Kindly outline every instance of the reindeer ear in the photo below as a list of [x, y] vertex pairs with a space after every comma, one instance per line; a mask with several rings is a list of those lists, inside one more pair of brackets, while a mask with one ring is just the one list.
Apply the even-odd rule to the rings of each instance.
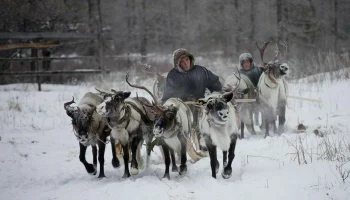
[[131, 92], [123, 92], [123, 96], [125, 99], [129, 97], [131, 94]]
[[230, 102], [231, 101], [233, 97], [233, 93], [231, 92], [227, 93], [226, 93], [222, 95], [222, 96], [226, 102]]

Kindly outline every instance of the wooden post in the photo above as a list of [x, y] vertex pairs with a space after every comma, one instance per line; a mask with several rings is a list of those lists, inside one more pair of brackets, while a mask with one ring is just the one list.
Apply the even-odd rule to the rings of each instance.
[[98, 14], [97, 27], [98, 45], [99, 57], [99, 69], [102, 70], [104, 69], [103, 50], [102, 32], [102, 23], [101, 6], [101, 0], [97, 0], [97, 10]]
[[[39, 57], [39, 51], [37, 48], [37, 58], [39, 58], [35, 61], [36, 65], [36, 71], [39, 71], [39, 64], [40, 66]], [[38, 91], [41, 91], [41, 80], [40, 76], [36, 76], [37, 81], [38, 85]]]

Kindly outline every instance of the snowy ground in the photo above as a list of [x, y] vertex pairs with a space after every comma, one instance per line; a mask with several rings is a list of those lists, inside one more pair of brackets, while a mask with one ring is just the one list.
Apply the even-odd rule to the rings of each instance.
[[[123, 197], [130, 199], [252, 199], [284, 200], [321, 199], [345, 200], [350, 198], [350, 177], [344, 181], [340, 174], [350, 170], [350, 140], [349, 131], [350, 107], [349, 80], [325, 81], [321, 85], [316, 83], [307, 83], [306, 79], [290, 85], [290, 95], [320, 99], [324, 103], [315, 103], [290, 99], [288, 101], [287, 120], [288, 132], [280, 136], [274, 135], [265, 139], [260, 135], [251, 137], [247, 132], [247, 139], [237, 141], [236, 156], [233, 162], [233, 176], [226, 181], [220, 174], [216, 180], [211, 177], [209, 158], [205, 158], [194, 164], [188, 162], [188, 173], [183, 178], [171, 172], [171, 180], [161, 179], [164, 172], [164, 166], [159, 149], [152, 155], [149, 167], [136, 176], [126, 179], [122, 178], [124, 167], [114, 169], [111, 164], [111, 153], [109, 145], [106, 151], [105, 171], [107, 178], [101, 180], [87, 173], [78, 158], [79, 150], [78, 143], [72, 131], [70, 118], [65, 114], [63, 103], [70, 100], [73, 95], [78, 101], [86, 91], [94, 91], [92, 86], [43, 85], [43, 92], [36, 92], [36, 85], [21, 84], [0, 86], [0, 200], [15, 199], [119, 199]], [[306, 132], [297, 134], [295, 129], [299, 122], [307, 126]], [[312, 131], [318, 128], [324, 137], [316, 136]], [[86, 158], [92, 163], [90, 147]], [[144, 84], [150, 88], [151, 80]], [[120, 90], [116, 84], [111, 86]], [[138, 92], [139, 97], [145, 93]], [[222, 156], [219, 152], [220, 162]]]

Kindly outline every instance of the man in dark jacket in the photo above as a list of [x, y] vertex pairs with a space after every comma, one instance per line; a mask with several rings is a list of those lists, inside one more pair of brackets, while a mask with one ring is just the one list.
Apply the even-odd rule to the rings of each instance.
[[162, 100], [163, 102], [172, 97], [177, 97], [185, 101], [188, 100], [197, 100], [204, 97], [205, 89], [208, 88], [211, 92], [216, 91], [222, 91], [222, 86], [219, 80], [219, 77], [215, 75], [210, 71], [204, 67], [198, 65], [194, 65], [194, 56], [185, 49], [178, 49], [174, 51], [173, 56], [174, 67], [168, 74], [166, 79], [166, 83]]
[[[251, 54], [249, 53], [244, 53], [240, 55], [239, 58], [240, 70], [239, 68], [240, 73], [244, 74], [245, 75], [250, 79], [256, 89], [259, 81], [260, 77], [263, 72], [263, 68], [257, 65], [253, 62], [253, 58]], [[254, 115], [254, 124], [257, 125], [259, 124], [259, 118], [258, 120], [259, 112], [258, 110], [255, 110]]]
[[256, 89], [259, 79], [262, 73], [263, 72], [261, 67], [257, 65], [253, 62], [253, 58], [251, 54], [249, 53], [244, 53], [239, 56], [240, 69], [239, 72], [245, 75], [250, 79]]

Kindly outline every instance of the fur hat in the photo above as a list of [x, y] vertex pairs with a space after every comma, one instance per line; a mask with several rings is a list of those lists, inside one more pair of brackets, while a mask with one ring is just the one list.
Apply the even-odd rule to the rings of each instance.
[[239, 56], [239, 61], [241, 66], [242, 65], [243, 61], [247, 61], [247, 60], [251, 62], [252, 64], [253, 62], [253, 58], [251, 54], [249, 53], [243, 53]]
[[194, 65], [194, 60], [195, 60], [193, 55], [189, 53], [186, 49], [181, 48], [176, 50], [175, 50], [173, 54], [173, 56], [174, 68], [178, 68], [179, 70], [179, 64], [181, 60], [182, 59], [186, 57], [190, 57], [189, 58], [191, 62], [191, 69]]

